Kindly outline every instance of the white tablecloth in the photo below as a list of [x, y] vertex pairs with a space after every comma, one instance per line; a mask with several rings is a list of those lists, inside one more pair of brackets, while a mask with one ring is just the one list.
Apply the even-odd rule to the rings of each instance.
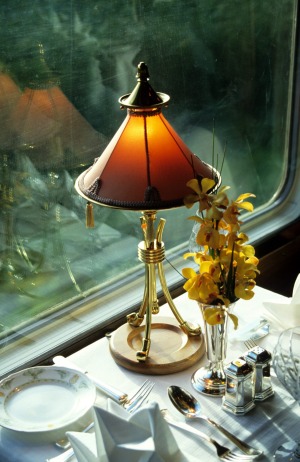
[[[249, 413], [244, 416], [235, 416], [221, 409], [221, 399], [206, 397], [199, 394], [193, 389], [190, 379], [193, 372], [205, 362], [205, 354], [200, 363], [184, 371], [170, 375], [152, 376], [146, 376], [155, 381], [156, 384], [150, 398], [157, 401], [162, 408], [168, 408], [176, 418], [185, 419], [172, 407], [167, 394], [168, 385], [177, 385], [185, 387], [198, 397], [202, 404], [203, 412], [211, 417], [254, 446], [263, 450], [265, 455], [260, 458], [261, 461], [272, 460], [272, 456], [279, 444], [291, 439], [300, 439], [299, 428], [299, 422], [300, 412], [299, 407], [288, 393], [279, 383], [276, 377], [273, 377], [273, 385], [275, 392], [275, 396], [258, 405]], [[86, 371], [114, 386], [130, 393], [145, 380], [145, 375], [140, 374], [129, 371], [117, 365], [110, 355], [108, 339], [104, 338], [70, 356], [71, 360]], [[48, 457], [52, 457], [59, 454], [60, 450], [50, 443], [46, 444], [20, 440], [3, 428], [0, 431], [0, 462], [43, 462]], [[259, 318], [263, 312], [263, 300], [286, 300], [281, 296], [257, 287], [255, 296], [252, 301], [239, 300], [234, 311], [239, 317], [241, 327], [247, 322]], [[217, 459], [213, 448], [205, 443], [176, 429], [172, 429], [180, 447], [186, 455], [190, 454], [208, 462]], [[176, 298], [176, 305], [185, 319], [200, 323], [200, 314], [196, 303], [188, 300], [186, 294]], [[227, 361], [234, 359], [244, 352], [245, 348], [242, 342], [230, 340], [230, 327], [227, 354]], [[262, 346], [272, 351], [275, 345], [279, 333], [276, 327], [271, 324], [270, 334], [258, 342]], [[220, 442], [232, 447], [223, 436], [204, 423], [193, 422], [192, 425], [213, 436]], [[167, 305], [161, 308], [161, 315], [171, 315], [171, 311]]]

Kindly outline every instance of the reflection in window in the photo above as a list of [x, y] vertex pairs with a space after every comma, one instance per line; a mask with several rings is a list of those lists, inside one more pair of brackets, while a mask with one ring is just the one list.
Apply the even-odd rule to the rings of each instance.
[[[227, 149], [223, 173], [223, 183], [233, 185], [233, 194], [250, 191], [257, 195], [256, 207], [265, 205], [279, 192], [288, 160], [286, 152], [293, 57], [294, 18], [295, 0], [229, 2], [217, 0], [191, 0], [184, 2], [162, 0], [100, 1], [65, 0], [39, 1], [17, 0], [12, 3], [2, 2], [0, 36], [0, 135], [1, 139], [0, 170], [1, 217], [0, 318], [4, 332], [8, 333], [57, 307], [81, 297], [112, 279], [121, 283], [125, 274], [137, 265], [136, 246], [141, 237], [136, 213], [95, 207], [96, 229], [85, 230], [84, 202], [73, 189], [74, 180], [102, 151], [125, 117], [117, 102], [120, 96], [131, 91], [135, 84], [135, 72], [138, 61], [145, 61], [149, 66], [152, 87], [172, 96], [166, 116], [191, 149], [205, 161], [212, 163], [212, 126], [216, 127], [215, 152], [221, 158], [225, 144]], [[184, 209], [163, 213], [168, 218], [165, 234], [167, 248], [187, 242], [191, 231], [185, 219], [189, 212]]]

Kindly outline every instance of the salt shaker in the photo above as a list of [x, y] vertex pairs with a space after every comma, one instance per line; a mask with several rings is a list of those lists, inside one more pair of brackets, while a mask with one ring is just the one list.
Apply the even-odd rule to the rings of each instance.
[[252, 385], [253, 368], [246, 361], [240, 358], [234, 361], [233, 361], [225, 368], [226, 380], [225, 395], [222, 400], [222, 408], [237, 415], [243, 415], [250, 411], [255, 405], [253, 398]]
[[249, 365], [253, 367], [253, 397], [255, 401], [263, 401], [270, 397], [274, 395], [274, 393], [271, 382], [270, 366], [272, 357], [270, 353], [265, 349], [259, 346], [256, 346], [250, 350], [242, 357]]

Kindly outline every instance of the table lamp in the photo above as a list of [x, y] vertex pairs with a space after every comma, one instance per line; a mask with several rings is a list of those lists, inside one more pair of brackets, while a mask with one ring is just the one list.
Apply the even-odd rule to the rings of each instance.
[[[93, 221], [91, 214], [92, 203], [120, 209], [141, 211], [140, 221], [144, 240], [138, 244], [138, 258], [145, 266], [145, 283], [143, 300], [138, 312], [127, 315], [127, 324], [116, 331], [113, 337], [118, 339], [110, 350], [116, 362], [132, 370], [143, 371], [143, 364], [147, 364], [147, 372], [152, 362], [152, 373], [158, 373], [165, 360], [174, 363], [171, 358], [167, 359], [163, 356], [168, 356], [167, 349], [161, 346], [153, 365], [152, 349], [150, 353], [152, 320], [152, 315], [159, 312], [156, 284], [157, 273], [164, 296], [178, 324], [179, 329], [189, 337], [194, 337], [196, 343], [200, 341], [201, 328], [184, 321], [174, 304], [168, 289], [163, 266], [165, 255], [165, 249], [162, 237], [165, 221], [161, 218], [155, 231], [156, 211], [183, 206], [183, 199], [190, 192], [186, 184], [191, 178], [215, 178], [219, 183], [219, 175], [215, 170], [192, 153], [162, 114], [162, 108], [168, 105], [170, 97], [163, 93], [155, 92], [149, 82], [148, 66], [142, 62], [138, 65], [137, 76], [137, 83], [132, 93], [123, 96], [118, 100], [122, 108], [127, 108], [127, 116], [123, 123], [99, 158], [95, 159], [94, 164], [77, 178], [75, 187], [78, 193], [87, 200], [87, 208], [89, 212], [89, 222]], [[144, 332], [139, 341], [132, 338], [132, 331], [137, 328], [139, 333], [142, 327]], [[187, 363], [179, 365], [178, 368], [189, 367]], [[166, 344], [167, 338], [162, 335], [161, 341]], [[132, 352], [128, 353], [127, 349], [135, 350], [133, 359]]]

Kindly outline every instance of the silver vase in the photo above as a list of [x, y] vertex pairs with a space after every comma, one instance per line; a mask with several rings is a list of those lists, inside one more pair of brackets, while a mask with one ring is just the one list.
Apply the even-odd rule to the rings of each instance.
[[[221, 397], [225, 395], [226, 377], [224, 367], [224, 361], [226, 357], [227, 343], [227, 330], [228, 316], [226, 311], [225, 314], [225, 320], [223, 324], [210, 325], [205, 321], [203, 316], [206, 351], [208, 362], [205, 366], [195, 371], [192, 377], [192, 386], [199, 392], [210, 396]], [[199, 304], [202, 316], [206, 308], [212, 308], [212, 306], [200, 303]], [[229, 308], [230, 312], [232, 307]]]

